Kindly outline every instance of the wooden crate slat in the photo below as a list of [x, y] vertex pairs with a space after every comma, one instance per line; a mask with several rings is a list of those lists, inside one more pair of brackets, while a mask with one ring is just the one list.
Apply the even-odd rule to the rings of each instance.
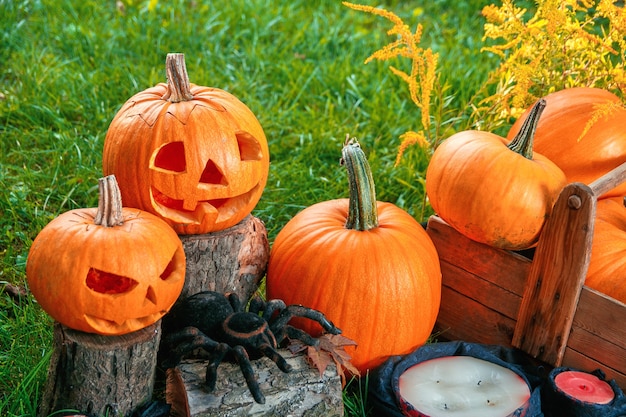
[[[579, 352], [584, 352], [586, 357], [599, 363], [604, 367], [616, 369], [626, 364], [626, 350], [624, 346], [619, 346], [599, 337], [595, 334], [584, 329], [573, 326], [567, 348]], [[590, 371], [593, 369], [585, 369]]]
[[489, 308], [454, 290], [444, 286], [442, 290], [442, 305], [449, 306], [440, 310], [435, 330], [446, 340], [462, 340], [468, 342], [509, 346], [515, 324], [515, 321]]
[[491, 309], [496, 311], [509, 318], [516, 320], [521, 302], [521, 296], [517, 295], [503, 287], [495, 284], [474, 274], [470, 273], [459, 267], [444, 261], [441, 264], [443, 280], [443, 285], [456, 291], [466, 296]]
[[[623, 303], [587, 287], [583, 287], [580, 297], [578, 308], [574, 317], [574, 326], [582, 328], [615, 345], [622, 346], [626, 349], [626, 305]], [[624, 360], [624, 366], [626, 366], [626, 360]]]
[[427, 231], [437, 248], [441, 260], [446, 261], [494, 283], [518, 295], [523, 294], [525, 282], [531, 262], [528, 258], [513, 252], [498, 249], [474, 241], [459, 233], [438, 217], [434, 216], [429, 219]]
[[594, 360], [588, 357], [586, 353], [582, 353], [568, 347], [565, 351], [562, 366], [564, 366], [576, 369], [585, 370], [589, 372], [600, 369], [604, 372], [607, 379], [609, 380], [614, 379], [621, 389], [625, 389], [626, 385], [626, 372], [622, 366], [619, 370], [606, 367], [605, 365]]

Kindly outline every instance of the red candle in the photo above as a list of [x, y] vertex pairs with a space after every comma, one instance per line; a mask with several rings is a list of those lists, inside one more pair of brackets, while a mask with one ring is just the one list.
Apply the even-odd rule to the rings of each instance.
[[406, 370], [399, 378], [399, 394], [404, 403], [405, 413], [410, 416], [431, 417], [508, 417], [521, 408], [527, 408], [531, 390], [523, 378], [508, 368], [483, 360], [467, 356], [448, 356], [422, 362]]
[[583, 402], [598, 404], [607, 404], [614, 400], [614, 394], [613, 390], [609, 384], [594, 375], [578, 371], [565, 371], [558, 374], [554, 379], [556, 387], [568, 396]]

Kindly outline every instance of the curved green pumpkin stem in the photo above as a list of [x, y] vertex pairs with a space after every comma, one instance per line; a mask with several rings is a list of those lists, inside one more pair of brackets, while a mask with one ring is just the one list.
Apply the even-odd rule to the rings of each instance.
[[349, 210], [345, 228], [362, 231], [369, 230], [378, 226], [378, 217], [375, 187], [370, 167], [366, 157], [357, 140], [346, 135], [346, 139], [342, 152], [341, 164], [346, 166], [348, 174], [349, 186]]
[[99, 195], [98, 208], [94, 220], [94, 224], [106, 227], [113, 227], [123, 224], [123, 216], [121, 194], [118, 184], [114, 175], [110, 175], [98, 180], [99, 190]]
[[162, 97], [163, 100], [167, 100], [173, 103], [192, 100], [194, 95], [191, 92], [189, 79], [185, 63], [184, 54], [180, 53], [169, 53], [166, 57], [166, 62], [167, 84], [168, 88], [166, 93]]
[[532, 107], [528, 116], [524, 121], [519, 131], [513, 139], [508, 145], [508, 148], [517, 153], [529, 159], [533, 160], [533, 142], [536, 129], [539, 119], [546, 105], [546, 100], [542, 98], [536, 102], [534, 106]]

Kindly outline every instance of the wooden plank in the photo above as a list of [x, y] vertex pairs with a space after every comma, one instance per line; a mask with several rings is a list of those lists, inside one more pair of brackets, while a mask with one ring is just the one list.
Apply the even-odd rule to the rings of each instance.
[[[595, 334], [611, 343], [621, 346], [626, 346], [626, 305], [599, 292], [585, 286], [582, 290], [576, 313], [574, 317], [574, 325]], [[626, 373], [626, 359], [621, 366]]]
[[623, 365], [626, 364], [626, 348], [622, 345], [617, 345], [607, 341], [599, 337], [595, 334], [586, 330], [574, 326], [568, 342], [567, 348], [574, 350], [582, 354], [588, 358], [615, 370], [621, 370], [626, 372]]
[[621, 389], [626, 391], [626, 372], [616, 370], [616, 369], [609, 368], [585, 355], [570, 348], [566, 348], [563, 360], [562, 366], [570, 367], [575, 369], [579, 369], [585, 371], [590, 372], [597, 369], [601, 369], [605, 374], [608, 380], [614, 379]]
[[427, 231], [438, 251], [441, 261], [446, 261], [512, 292], [521, 296], [530, 267], [531, 261], [527, 258], [517, 253], [494, 248], [484, 244], [476, 242], [462, 235], [437, 216], [431, 216], [428, 222]]
[[509, 346], [512, 337], [515, 321], [481, 304], [454, 290], [444, 286], [442, 290], [442, 305], [448, 306], [440, 310], [434, 332], [440, 333], [445, 340], [462, 340], [468, 342]]
[[534, 357], [557, 367], [561, 364], [589, 261], [595, 211], [596, 201], [590, 188], [584, 184], [572, 183], [563, 189], [542, 232], [529, 273], [512, 342], [514, 346], [519, 348]]
[[[487, 307], [500, 313], [509, 318], [516, 320], [521, 302], [521, 296], [514, 293], [481, 277], [468, 272], [463, 269], [444, 261], [441, 263], [442, 275], [442, 284], [470, 298]], [[441, 309], [459, 308], [457, 306], [442, 303]]]

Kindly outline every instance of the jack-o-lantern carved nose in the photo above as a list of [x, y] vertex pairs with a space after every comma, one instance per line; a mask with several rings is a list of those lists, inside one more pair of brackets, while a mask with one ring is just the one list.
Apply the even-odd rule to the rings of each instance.
[[209, 160], [206, 165], [203, 171], [199, 183], [213, 184], [228, 185], [228, 181], [222, 172], [212, 160]]
[[152, 286], [148, 286], [147, 292], [146, 295], [146, 300], [147, 300], [153, 304], [156, 305], [157, 303], [157, 297], [154, 289]]

